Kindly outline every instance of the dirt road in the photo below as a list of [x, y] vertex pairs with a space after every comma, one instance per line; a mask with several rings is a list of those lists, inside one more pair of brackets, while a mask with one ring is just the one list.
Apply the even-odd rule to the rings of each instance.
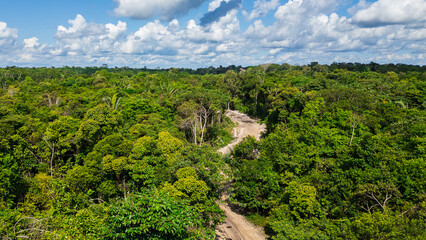
[[221, 154], [229, 154], [232, 149], [247, 136], [252, 136], [259, 140], [262, 132], [266, 129], [264, 124], [258, 124], [257, 122], [246, 115], [237, 111], [227, 110], [226, 114], [233, 122], [239, 124], [234, 129], [234, 139], [231, 143], [224, 147], [218, 150]]
[[[241, 215], [233, 211], [228, 205], [230, 193], [230, 188], [232, 184], [232, 180], [223, 185], [224, 192], [221, 198], [221, 203], [219, 203], [220, 208], [225, 212], [226, 216], [225, 222], [216, 228], [216, 240], [264, 240], [266, 239], [262, 228], [256, 226], [249, 222]], [[234, 141], [223, 148], [219, 149], [218, 151], [223, 154], [229, 154], [232, 149], [247, 136], [252, 136], [259, 140], [262, 132], [265, 131], [265, 126], [259, 124], [254, 120], [248, 117], [248, 116], [237, 111], [228, 110], [226, 114], [232, 121], [238, 124], [234, 129]]]

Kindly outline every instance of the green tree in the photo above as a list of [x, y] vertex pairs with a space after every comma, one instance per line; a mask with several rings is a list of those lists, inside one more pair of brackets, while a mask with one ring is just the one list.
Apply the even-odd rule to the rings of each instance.
[[137, 194], [131, 194], [127, 199], [119, 201], [111, 206], [108, 212], [109, 217], [105, 220], [103, 235], [105, 239], [195, 239], [204, 239], [208, 236], [203, 237], [201, 233], [201, 219], [196, 210], [189, 206], [183, 201], [177, 201], [168, 195], [161, 191], [146, 190]]
[[101, 104], [87, 111], [86, 115], [82, 121], [76, 135], [77, 139], [81, 142], [80, 145], [83, 149], [88, 147], [93, 146], [100, 140], [104, 137], [113, 133], [116, 132], [122, 123], [122, 115], [117, 111], [110, 111], [106, 105]]

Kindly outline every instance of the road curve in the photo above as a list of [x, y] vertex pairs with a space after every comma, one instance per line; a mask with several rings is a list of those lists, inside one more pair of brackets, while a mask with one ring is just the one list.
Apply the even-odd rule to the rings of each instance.
[[[245, 217], [233, 211], [228, 204], [230, 193], [229, 189], [232, 183], [231, 181], [225, 183], [223, 188], [224, 192], [221, 198], [222, 201], [219, 203], [219, 207], [226, 213], [226, 221], [216, 228], [216, 240], [266, 240], [265, 235], [262, 228], [254, 225], [246, 220]], [[234, 129], [234, 140], [229, 144], [223, 148], [219, 149], [218, 152], [225, 154], [229, 154], [233, 148], [247, 136], [252, 136], [259, 140], [262, 132], [265, 132], [265, 125], [257, 123], [257, 122], [246, 115], [237, 111], [227, 110], [226, 115], [237, 125]]]

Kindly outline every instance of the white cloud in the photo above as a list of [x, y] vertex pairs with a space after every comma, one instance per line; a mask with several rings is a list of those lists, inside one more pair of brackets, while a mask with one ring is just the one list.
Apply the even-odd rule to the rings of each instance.
[[254, 8], [252, 12], [250, 13], [243, 11], [243, 15], [249, 20], [251, 20], [255, 18], [261, 17], [267, 14], [269, 11], [274, 10], [279, 6], [279, 0], [273, 0], [269, 1], [265, 0], [256, 0], [254, 3]]
[[206, 26], [200, 26], [195, 24], [195, 22], [188, 23], [186, 34], [190, 40], [199, 41], [214, 41], [219, 42], [224, 41], [235, 40], [238, 35], [240, 31], [239, 21], [237, 17], [238, 11], [234, 9], [228, 12], [225, 16], [221, 17], [218, 21], [212, 23]]
[[24, 39], [24, 48], [27, 49], [33, 49], [40, 46], [41, 45], [38, 41], [39, 39], [35, 37], [27, 39]]
[[39, 39], [35, 37], [31, 37], [33, 38], [24, 39], [23, 42], [24, 42], [23, 51], [20, 51], [19, 57], [20, 56], [19, 62], [30, 62], [36, 59], [36, 58], [40, 58], [43, 57], [46, 52], [45, 50], [47, 45], [39, 43]]
[[265, 27], [261, 20], [258, 20], [246, 30], [245, 35], [253, 41], [258, 43], [258, 39], [264, 39], [260, 43], [259, 47], [274, 48], [303, 49], [316, 44], [314, 43], [335, 42], [341, 37], [340, 30], [348, 30], [350, 27], [346, 18], [341, 18], [336, 14], [326, 15], [337, 7], [337, 1], [333, 0], [325, 1], [327, 0], [292, 0], [281, 6], [277, 10], [274, 15], [277, 20], [272, 26]]
[[[7, 27], [6, 23], [0, 22], [0, 62], [4, 64], [77, 65], [99, 65], [104, 64], [121, 66], [176, 67], [199, 67], [215, 65], [250, 65], [271, 62], [280, 63], [284, 62], [304, 64], [313, 61], [328, 63], [335, 61], [355, 61], [359, 62], [378, 61], [384, 62], [401, 61], [407, 63], [424, 63], [426, 48], [426, 31], [424, 15], [403, 24], [402, 18], [397, 15], [398, 24], [367, 24], [363, 24], [354, 18], [364, 11], [375, 9], [375, 4], [383, 9], [383, 15], [387, 14], [389, 7], [381, 4], [382, 0], [372, 3], [362, 0], [348, 11], [354, 14], [353, 18], [340, 16], [335, 12], [342, 1], [334, 0], [294, 0], [286, 1], [268, 0], [257, 0], [253, 5], [253, 10], [245, 14], [246, 19], [255, 19], [244, 32], [240, 28], [241, 8], [233, 8], [208, 24], [204, 24], [198, 19], [192, 19], [185, 22], [170, 17], [181, 14], [178, 9], [167, 10], [170, 6], [163, 3], [172, 1], [159, 0], [155, 1], [144, 1], [146, 6], [156, 7], [144, 9], [151, 12], [149, 17], [159, 17], [170, 21], [151, 20], [133, 32], [127, 32], [127, 22], [122, 22], [102, 24], [90, 22], [80, 15], [68, 21], [68, 25], [58, 26], [55, 36], [56, 44], [44, 44], [36, 37], [18, 40], [18, 30]], [[232, 0], [210, 0], [209, 12], [219, 11], [218, 7]], [[268, 12], [273, 13], [274, 21], [264, 17]], [[173, 2], [185, 3], [183, 0], [177, 0]], [[191, 9], [187, 6], [180, 9]], [[415, 2], [407, 0], [406, 3]]]
[[17, 38], [17, 33], [18, 33], [17, 29], [7, 27], [7, 23], [3, 22], [0, 22], [0, 38], [4, 38], [2, 39], [9, 38]]
[[119, 21], [118, 21], [117, 25], [116, 25], [109, 23], [105, 25], [107, 32], [107, 37], [114, 40], [124, 35], [127, 29], [127, 25], [125, 22]]
[[159, 53], [164, 52], [165, 49], [169, 49], [180, 44], [173, 31], [178, 26], [178, 22], [176, 21], [171, 25], [175, 27], [168, 28], [170, 26], [163, 25], [158, 21], [154, 22], [150, 22], [144, 26], [134, 33], [128, 36], [126, 41], [120, 46], [120, 50], [124, 53], [138, 53], [136, 54], [156, 52]]
[[[262, 20], [257, 20], [247, 28], [244, 34], [246, 38], [246, 47], [252, 49], [252, 54], [262, 53], [266, 58], [280, 60], [285, 56], [295, 61], [311, 61], [318, 58], [327, 62], [333, 59], [352, 61], [362, 61], [362, 55], [371, 55], [384, 56], [394, 54], [402, 57], [407, 51], [411, 52], [410, 56], [415, 56], [422, 57], [425, 49], [426, 29], [422, 24], [424, 16], [412, 21], [409, 25], [393, 25], [373, 27], [359, 27], [353, 19], [340, 16], [332, 11], [338, 8], [338, 1], [312, 0], [291, 0], [277, 8], [274, 16], [276, 20], [271, 26], [265, 26]], [[349, 11], [358, 12], [371, 7], [367, 2], [363, 1]], [[393, 58], [394, 60], [415, 61], [419, 58]], [[358, 54], [348, 54], [352, 52]]]
[[222, 1], [223, 3], [223, 1], [227, 3], [231, 0], [213, 0], [209, 3], [208, 10], [209, 11], [213, 11], [219, 7], [221, 3]]
[[100, 35], [104, 33], [105, 33], [105, 26], [104, 26], [100, 24], [91, 23], [87, 23], [85, 19], [82, 15], [78, 14], [77, 14], [76, 18], [68, 21], [72, 26], [68, 28], [65, 27], [61, 25], [57, 27], [57, 32], [55, 36], [58, 39], [72, 39], [72, 38], [76, 39], [81, 38], [87, 36], [91, 36]]
[[367, 0], [360, 0], [357, 4], [349, 8], [347, 11], [349, 13], [352, 15], [353, 15], [360, 10], [365, 9], [371, 6], [372, 3], [370, 2], [365, 1]]
[[176, 32], [175, 31], [179, 30], [179, 24], [178, 20], [175, 19], [169, 23], [168, 30], [172, 32]]
[[32, 54], [26, 53], [21, 53], [23, 54], [19, 54], [18, 57], [17, 62], [24, 63], [28, 63], [34, 61], [35, 59]]
[[298, 22], [302, 22], [306, 18], [320, 14], [325, 14], [333, 12], [337, 8], [338, 4], [338, 0], [290, 0], [289, 2], [279, 7], [274, 16], [279, 20], [286, 21]]
[[[228, 59], [225, 55], [234, 54], [239, 52], [241, 48], [239, 39], [240, 33], [239, 22], [237, 16], [238, 10], [232, 10], [215, 22], [206, 26], [198, 25], [195, 20], [190, 20], [180, 28], [178, 20], [171, 21], [168, 25], [163, 24], [158, 21], [149, 22], [134, 33], [129, 35], [116, 51], [125, 54], [134, 56], [136, 54], [141, 55], [145, 65], [160, 64], [171, 66], [209, 66], [222, 60], [232, 64], [233, 58]], [[219, 63], [224, 65], [227, 63]]]
[[18, 36], [18, 30], [14, 28], [9, 28], [7, 25], [7, 23], [3, 22], [0, 21], [0, 46], [3, 47], [9, 47], [13, 44], [14, 44]]
[[374, 26], [388, 25], [395, 24], [405, 24], [413, 22], [426, 22], [426, 0], [379, 0], [363, 9], [361, 9], [354, 13], [353, 20], [360, 25], [369, 27]]
[[75, 19], [68, 21], [71, 26], [67, 28], [61, 25], [57, 29], [56, 37], [58, 41], [56, 49], [50, 51], [55, 54], [66, 54], [73, 56], [79, 53], [88, 55], [96, 53], [107, 52], [112, 52], [117, 44], [119, 39], [124, 36], [127, 29], [127, 23], [119, 21], [116, 25], [109, 23], [104, 25], [93, 23], [88, 23], [82, 15], [78, 14]]
[[195, 20], [190, 20], [180, 31], [179, 22], [176, 20], [171, 21], [168, 26], [162, 24], [158, 21], [150, 22], [134, 33], [128, 36], [125, 42], [120, 45], [120, 51], [127, 54], [151, 54], [163, 57], [177, 55], [176, 57], [186, 59], [191, 62], [196, 63], [204, 62], [217, 55], [214, 51], [216, 50], [225, 52], [227, 47], [233, 46], [237, 50], [235, 38], [239, 35], [239, 22], [236, 16], [238, 11], [233, 10], [217, 21], [205, 27], [196, 24]]
[[266, 38], [270, 33], [271, 32], [271, 28], [270, 27], [266, 27], [264, 26], [262, 21], [260, 20], [256, 20], [253, 24], [248, 27], [245, 32], [245, 35], [250, 38], [251, 37], [255, 38], [262, 39]]
[[401, 60], [412, 59], [413, 57], [412, 55], [408, 54], [396, 55], [398, 54], [388, 54], [390, 55], [386, 55], [386, 58], [390, 60], [396, 60], [400, 61]]
[[159, 17], [163, 21], [169, 21], [176, 17], [184, 15], [191, 9], [199, 7], [205, 0], [113, 0], [118, 3], [118, 7], [114, 11], [115, 15], [121, 17], [129, 17], [139, 19], [149, 19], [155, 17]]
[[204, 26], [214, 23], [212, 22], [216, 22], [221, 18], [225, 16], [230, 12], [235, 9], [239, 9], [241, 7], [242, 1], [243, 0], [229, 0], [228, 2], [224, 1], [221, 2], [219, 7], [218, 7], [213, 11], [208, 12], [203, 15], [204, 16], [200, 18], [200, 25]]

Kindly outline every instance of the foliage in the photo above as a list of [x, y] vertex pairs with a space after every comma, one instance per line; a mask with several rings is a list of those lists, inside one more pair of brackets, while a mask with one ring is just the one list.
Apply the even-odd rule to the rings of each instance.
[[[414, 227], [421, 214], [417, 212], [409, 216], [403, 214], [422, 207], [425, 195], [424, 186], [424, 131], [420, 130], [424, 123], [425, 106], [420, 106], [418, 98], [409, 98], [409, 87], [425, 94], [423, 71], [406, 73], [361, 71], [353, 71], [342, 68], [330, 70], [325, 66], [312, 65], [299, 68], [291, 66], [285, 70], [264, 71], [261, 66], [249, 68], [242, 79], [249, 78], [242, 85], [243, 90], [240, 96], [246, 111], [265, 120], [268, 132], [259, 143], [248, 138], [235, 147], [230, 160], [235, 179], [233, 195], [233, 201], [251, 214], [258, 214], [267, 218], [266, 225], [273, 239], [383, 239], [422, 238], [424, 231]], [[261, 110], [258, 106], [264, 106], [268, 111]]]
[[[214, 239], [214, 227], [225, 218], [215, 201], [219, 198], [224, 175], [233, 177], [231, 202], [264, 224], [272, 239], [424, 239], [426, 186], [425, 141], [426, 82], [425, 65], [337, 63], [325, 66], [314, 62], [307, 65], [269, 64], [247, 67], [236, 66], [193, 69], [147, 69], [79, 67], [47, 68], [25, 68], [9, 67], [1, 69], [0, 110], [0, 237], [7, 239], [22, 237], [45, 239], [162, 238], [175, 239]], [[237, 145], [230, 156], [223, 157], [215, 151], [232, 140], [232, 124], [225, 114], [227, 108], [240, 110], [263, 121], [268, 130], [260, 142], [248, 137]], [[134, 216], [130, 222], [126, 216]]]
[[104, 227], [104, 238], [107, 239], [201, 239], [202, 234], [198, 229], [201, 224], [201, 219], [197, 214], [197, 212], [183, 201], [176, 201], [168, 195], [161, 191], [146, 190], [140, 193], [130, 195], [129, 198], [120, 201], [112, 205], [109, 211], [109, 217], [106, 219]]

